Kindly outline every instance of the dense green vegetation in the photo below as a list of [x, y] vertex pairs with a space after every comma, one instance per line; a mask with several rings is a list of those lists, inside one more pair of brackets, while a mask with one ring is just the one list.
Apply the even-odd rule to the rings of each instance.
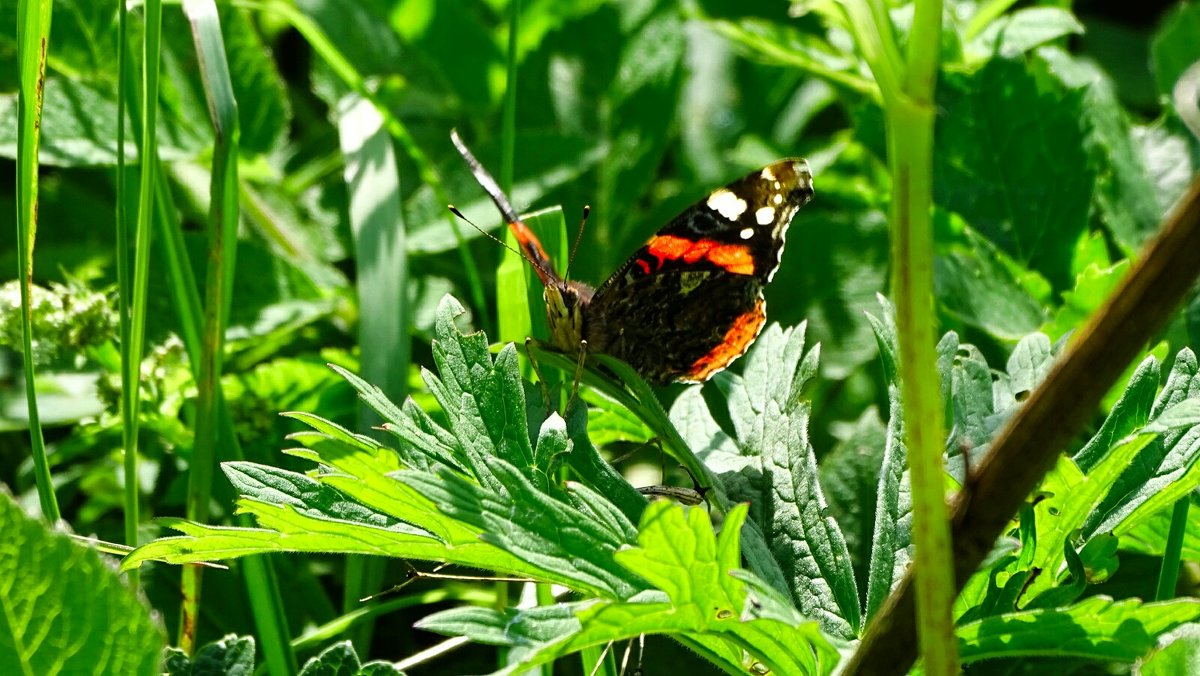
[[[1200, 476], [1200, 294], [1173, 303], [1200, 268], [1175, 269], [1170, 321], [1135, 306], [1100, 375], [1074, 399], [1098, 404], [1030, 438], [1056, 439], [1051, 455], [1003, 456], [1038, 468], [1032, 493], [1013, 482], [1011, 504], [970, 504], [1005, 526], [976, 556], [951, 547], [943, 496], [986, 488], [1005, 434], [1035, 402], [1053, 367], [1092, 335], [1089, 326], [1181, 203], [1200, 168], [1200, 5], [1075, 10], [1060, 3], [846, 0], [778, 2], [531, 0], [291, 0], [110, 3], [24, 0], [5, 4], [0, 103], [0, 208], [17, 216], [1, 246], [0, 398], [0, 576], [0, 673], [248, 673], [632, 673], [829, 673], [849, 658], [878, 659], [891, 635], [887, 600], [915, 567], [924, 613], [897, 620], [922, 636], [919, 668], [929, 673], [1185, 673], [1198, 670], [1200, 510], [1190, 508]], [[671, 217], [719, 186], [782, 157], [807, 157], [816, 193], [792, 223], [780, 270], [766, 290], [769, 324], [746, 356], [705, 384], [651, 388], [629, 366], [597, 354], [587, 364], [525, 339], [548, 339], [540, 285], [486, 196], [450, 143], [451, 128], [463, 135], [570, 278], [598, 284]], [[633, 487], [657, 484], [698, 490], [702, 505], [649, 499]], [[957, 589], [952, 563], [976, 572]], [[592, 213], [573, 247], [585, 203]]]

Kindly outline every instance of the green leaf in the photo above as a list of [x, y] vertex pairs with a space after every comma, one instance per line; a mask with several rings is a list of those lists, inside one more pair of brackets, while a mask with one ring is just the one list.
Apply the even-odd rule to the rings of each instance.
[[[830, 673], [838, 656], [813, 622], [804, 620], [784, 597], [746, 571], [738, 570], [741, 554], [738, 534], [747, 510], [742, 505], [729, 512], [720, 536], [714, 537], [711, 523], [704, 509], [687, 509], [667, 501], [656, 501], [647, 508], [639, 528], [638, 547], [621, 550], [615, 557], [625, 566], [652, 581], [663, 591], [648, 592], [626, 601], [597, 601], [564, 606], [574, 617], [567, 616], [560, 608], [500, 612], [482, 609], [448, 611], [424, 620], [421, 626], [459, 635], [482, 634], [487, 641], [532, 648], [520, 660], [499, 673], [516, 673], [590, 646], [631, 638], [644, 633], [669, 633], [731, 670], [764, 669], [781, 674]], [[742, 649], [753, 657], [748, 663], [742, 656]]]
[[1152, 434], [1141, 434], [1126, 438], [1107, 451], [1101, 460], [1085, 475], [1071, 459], [1061, 455], [1056, 465], [1040, 484], [1039, 493], [1045, 497], [1033, 506], [1036, 529], [1036, 548], [1025, 569], [1042, 571], [1022, 592], [1025, 598], [1031, 598], [1055, 585], [1068, 547], [1068, 539], [1074, 536], [1101, 502], [1112, 483], [1136, 455], [1155, 439]]
[[774, 324], [767, 328], [745, 360], [744, 376], [728, 375], [717, 381], [726, 392], [737, 441], [738, 455], [711, 452], [705, 462], [721, 477], [731, 499], [751, 502], [751, 518], [768, 537], [767, 544], [783, 572], [793, 599], [802, 612], [819, 620], [825, 631], [848, 638], [859, 630], [861, 609], [847, 545], [838, 525], [828, 513], [814, 453], [807, 435], [811, 405], [802, 398], [804, 385], [815, 375], [820, 347], [805, 351], [805, 324], [785, 331]]
[[972, 53], [976, 58], [981, 60], [997, 56], [1008, 58], [1020, 56], [1038, 46], [1066, 36], [1084, 33], [1084, 27], [1068, 9], [1057, 7], [1031, 7], [1018, 10], [1004, 15], [992, 22], [978, 35], [964, 46], [964, 50]]
[[1151, 57], [1156, 79], [1160, 93], [1170, 96], [1176, 83], [1183, 72], [1200, 58], [1200, 46], [1194, 37], [1200, 33], [1200, 5], [1185, 3], [1178, 6], [1166, 20], [1151, 42]]
[[965, 226], [966, 243], [945, 246], [935, 260], [935, 280], [937, 296], [946, 313], [970, 326], [977, 327], [998, 338], [1012, 340], [1018, 339], [1037, 329], [1044, 320], [1044, 310], [1036, 298], [1020, 283], [1012, 268], [1021, 266], [1012, 264], [998, 248]]
[[958, 627], [959, 653], [963, 663], [1005, 657], [1061, 657], [1074, 656], [1094, 659], [1132, 662], [1154, 648], [1156, 637], [1180, 625], [1200, 618], [1200, 600], [1184, 599], [1154, 603], [1143, 603], [1137, 600], [1116, 601], [1099, 595], [1062, 609], [1040, 610], [1005, 614], [976, 621]]
[[912, 513], [911, 490], [907, 475], [907, 454], [904, 439], [903, 413], [898, 369], [897, 338], [893, 306], [880, 296], [883, 319], [868, 315], [878, 343], [888, 393], [889, 413], [887, 433], [876, 496], [876, 507], [866, 602], [866, 616], [872, 617], [890, 593], [895, 584], [902, 578], [912, 559], [912, 540], [911, 525]]
[[1185, 349], [1179, 352], [1162, 391], [1155, 403], [1151, 413], [1153, 419], [1146, 429], [1161, 434], [1141, 452], [1114, 484], [1108, 496], [1084, 526], [1084, 533], [1089, 536], [1098, 532], [1110, 532], [1120, 535], [1139, 521], [1180, 498], [1200, 483], [1200, 469], [1196, 466], [1200, 457], [1200, 418], [1196, 418], [1200, 393], [1200, 366], [1191, 350]]
[[1082, 449], [1075, 454], [1072, 458], [1084, 473], [1089, 472], [1116, 443], [1148, 422], [1159, 383], [1159, 367], [1157, 359], [1149, 357], [1138, 366], [1115, 405], [1113, 406], [1101, 427]]
[[159, 673], [159, 662], [164, 640], [161, 629], [151, 620], [150, 612], [124, 584], [112, 568], [93, 550], [74, 543], [66, 534], [48, 531], [43, 524], [25, 515], [5, 490], [0, 492], [0, 532], [4, 533], [5, 545], [0, 548], [0, 638], [0, 674], [101, 673], [150, 675]]
[[1179, 674], [1195, 673], [1200, 672], [1200, 626], [1192, 624], [1182, 626], [1160, 638], [1160, 646], [1141, 662], [1136, 673], [1140, 676], [1173, 676]]
[[935, 200], [940, 206], [960, 214], [974, 228], [1015, 259], [1045, 276], [1057, 289], [1068, 286], [1071, 258], [1076, 241], [1086, 228], [1095, 175], [1083, 147], [1084, 138], [1080, 122], [1081, 96], [1076, 92], [1043, 89], [1023, 62], [994, 58], [975, 73], [946, 73], [938, 89], [938, 108], [954, 111], [937, 125], [935, 161]]
[[404, 676], [404, 673], [388, 662], [374, 661], [363, 665], [350, 641], [341, 641], [327, 648], [307, 662], [299, 672], [300, 676]]
[[1174, 199], [1156, 186], [1139, 146], [1129, 114], [1123, 109], [1114, 84], [1106, 73], [1091, 61], [1076, 57], [1057, 47], [1047, 47], [1038, 51], [1038, 57], [1043, 61], [1051, 76], [1068, 88], [1079, 92], [1083, 95], [1082, 118], [1086, 124], [1084, 146], [1097, 170], [1094, 198], [1105, 226], [1126, 252], [1136, 252], [1157, 230], [1158, 222]]
[[231, 634], [218, 641], [211, 642], [201, 647], [196, 653], [194, 657], [190, 657], [180, 649], [172, 647], [167, 649], [165, 662], [166, 672], [169, 676], [205, 676], [219, 674], [252, 674], [255, 666], [255, 641], [252, 635], [241, 637]]
[[1059, 339], [1081, 326], [1095, 313], [1110, 296], [1124, 278], [1130, 267], [1128, 259], [1114, 265], [1102, 268], [1094, 264], [1089, 266], [1080, 274], [1076, 276], [1074, 289], [1063, 293], [1062, 302], [1052, 317], [1041, 330], [1054, 339]]

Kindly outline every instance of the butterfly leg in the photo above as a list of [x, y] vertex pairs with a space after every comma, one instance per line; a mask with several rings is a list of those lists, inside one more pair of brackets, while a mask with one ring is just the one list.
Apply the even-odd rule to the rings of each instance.
[[548, 409], [552, 409], [553, 407], [549, 389], [546, 380], [534, 355], [531, 345], [535, 340], [531, 337], [527, 337], [525, 341], [526, 354], [531, 364], [533, 370], [537, 378], [539, 387], [541, 391], [544, 401]]

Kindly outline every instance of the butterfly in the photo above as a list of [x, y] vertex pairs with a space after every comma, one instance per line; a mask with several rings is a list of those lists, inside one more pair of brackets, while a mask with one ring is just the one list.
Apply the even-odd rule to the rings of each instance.
[[746, 352], [766, 323], [766, 304], [762, 291], [779, 268], [788, 228], [796, 212], [813, 197], [812, 172], [804, 159], [782, 159], [713, 191], [678, 215], [637, 250], [598, 288], [561, 277], [536, 236], [520, 219], [503, 191], [454, 131], [451, 138], [477, 181], [496, 205], [542, 284], [552, 344], [565, 352], [577, 353], [586, 339], [588, 350], [623, 359], [650, 383], [660, 385], [675, 381], [696, 383], [706, 381]]

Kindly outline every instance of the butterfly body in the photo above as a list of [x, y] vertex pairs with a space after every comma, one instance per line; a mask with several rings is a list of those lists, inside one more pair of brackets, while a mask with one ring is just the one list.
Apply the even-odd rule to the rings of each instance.
[[703, 382], [744, 354], [767, 321], [762, 288], [770, 281], [781, 259], [787, 229], [797, 210], [812, 198], [812, 175], [804, 159], [781, 160], [714, 191], [678, 215], [637, 250], [598, 288], [562, 278], [532, 232], [518, 217], [501, 190], [456, 135], [451, 136], [476, 177], [498, 207], [545, 288], [544, 296], [552, 344], [566, 352], [576, 352], [583, 339], [591, 350], [623, 359], [651, 383]]

